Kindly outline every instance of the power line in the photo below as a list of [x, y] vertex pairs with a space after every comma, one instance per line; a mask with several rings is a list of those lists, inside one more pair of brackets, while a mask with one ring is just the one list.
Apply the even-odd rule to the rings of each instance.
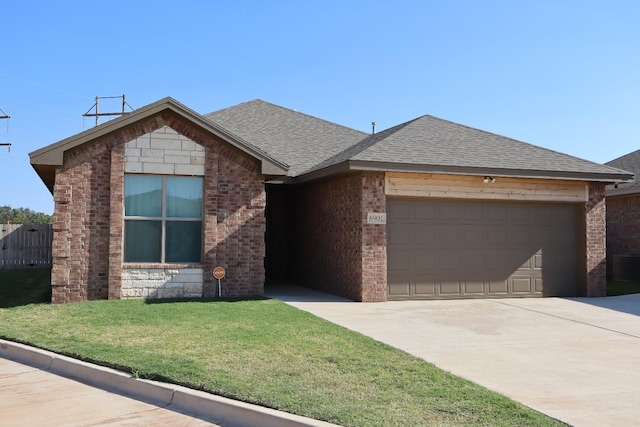
[[0, 73], [0, 77], [3, 77], [35, 86], [50, 90], [77, 97], [84, 99], [92, 99], [88, 97], [60, 89], [53, 87], [37, 83], [23, 79], [15, 77]]

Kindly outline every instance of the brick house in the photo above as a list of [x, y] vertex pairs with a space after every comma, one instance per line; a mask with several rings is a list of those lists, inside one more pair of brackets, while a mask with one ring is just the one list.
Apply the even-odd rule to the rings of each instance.
[[31, 153], [31, 164], [55, 197], [52, 285], [53, 303], [105, 298], [215, 296], [218, 290], [210, 271], [219, 264], [228, 271], [221, 285], [222, 296], [262, 295], [266, 282], [295, 282], [360, 301], [565, 295], [605, 295], [605, 185], [632, 180], [630, 173], [426, 115], [371, 135], [256, 99], [203, 116], [168, 97], [131, 113]]
[[635, 179], [629, 182], [610, 185], [606, 187], [607, 211], [607, 250], [608, 272], [610, 276], [613, 271], [613, 260], [616, 255], [631, 254], [640, 254], [640, 183], [637, 178], [640, 173], [640, 149], [606, 163], [606, 165], [626, 170], [635, 174]]

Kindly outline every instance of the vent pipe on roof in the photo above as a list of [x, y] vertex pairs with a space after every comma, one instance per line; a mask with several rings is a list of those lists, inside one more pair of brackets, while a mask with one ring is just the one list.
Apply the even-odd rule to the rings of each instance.
[[376, 128], [376, 122], [374, 121], [370, 124], [372, 124], [372, 134], [375, 134]]

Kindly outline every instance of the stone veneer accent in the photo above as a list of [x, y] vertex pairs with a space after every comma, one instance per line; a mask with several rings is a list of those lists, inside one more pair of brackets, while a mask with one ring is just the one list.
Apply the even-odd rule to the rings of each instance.
[[164, 126], [153, 132], [144, 135], [126, 143], [125, 148], [125, 173], [136, 173], [170, 175], [204, 176], [205, 148], [184, 136], [179, 134], [168, 126]]
[[123, 271], [122, 277], [121, 296], [122, 299], [138, 298], [178, 298], [201, 297], [203, 286], [203, 268], [156, 268], [138, 269], [130, 268]]
[[[202, 270], [202, 295], [213, 296], [218, 287], [209, 273], [217, 264], [227, 268], [227, 275], [222, 282], [223, 296], [250, 296], [263, 294], [264, 276], [265, 189], [259, 161], [196, 127], [189, 121], [170, 112], [163, 112], [132, 124], [119, 130], [65, 152], [63, 165], [57, 168], [54, 188], [52, 302], [60, 303], [96, 299], [131, 297], [132, 289], [156, 289], [165, 296], [178, 291], [164, 291], [174, 285], [182, 288], [183, 296], [194, 294], [196, 286], [186, 282], [177, 281], [172, 271], [185, 268]], [[123, 259], [123, 226], [124, 172], [131, 173], [204, 175], [203, 258], [201, 265], [178, 266], [170, 264], [124, 264]], [[173, 277], [158, 289], [156, 282], [146, 287], [141, 271], [163, 271], [162, 276]], [[129, 273], [139, 275], [138, 283], [123, 282], [131, 279]]]

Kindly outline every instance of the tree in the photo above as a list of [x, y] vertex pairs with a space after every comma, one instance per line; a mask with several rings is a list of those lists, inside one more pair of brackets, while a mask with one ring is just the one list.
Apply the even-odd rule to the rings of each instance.
[[52, 224], [52, 216], [42, 213], [33, 211], [27, 208], [12, 208], [9, 206], [0, 206], [0, 223], [6, 223], [8, 222], [16, 224]]

